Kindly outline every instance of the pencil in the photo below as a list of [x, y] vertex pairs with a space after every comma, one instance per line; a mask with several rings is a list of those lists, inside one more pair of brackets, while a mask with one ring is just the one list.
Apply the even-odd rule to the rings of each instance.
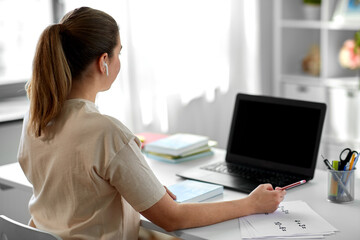
[[349, 170], [352, 170], [354, 162], [356, 156], [355, 155], [357, 154], [352, 154], [352, 156], [349, 166]]
[[306, 183], [306, 180], [302, 180], [297, 182], [296, 182], [292, 184], [285, 186], [281, 188], [280, 189], [280, 190], [284, 190], [300, 185]]

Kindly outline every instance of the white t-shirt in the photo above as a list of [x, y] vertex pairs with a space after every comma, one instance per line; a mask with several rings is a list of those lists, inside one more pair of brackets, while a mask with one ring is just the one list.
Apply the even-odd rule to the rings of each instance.
[[160, 200], [165, 195], [165, 190], [148, 166], [140, 150], [140, 141], [119, 121], [111, 117], [99, 113], [93, 102], [80, 99], [73, 99], [66, 101], [60, 114], [47, 128], [44, 134], [38, 138], [28, 134], [27, 129], [28, 118], [25, 117], [22, 135], [19, 148], [18, 159], [25, 174], [33, 186], [33, 195], [29, 203], [29, 209], [32, 217], [30, 224], [42, 229], [59, 235], [64, 239], [137, 239], [139, 227], [139, 212], [146, 210]]

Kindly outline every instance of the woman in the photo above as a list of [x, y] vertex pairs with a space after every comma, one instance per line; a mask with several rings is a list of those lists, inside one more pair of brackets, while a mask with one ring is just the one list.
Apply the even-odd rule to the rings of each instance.
[[109, 89], [120, 70], [119, 56], [122, 47], [118, 27], [114, 19], [105, 13], [94, 9], [83, 7], [70, 12], [60, 22], [45, 29], [38, 43], [33, 65], [33, 77], [27, 85], [27, 90], [30, 101], [30, 113], [25, 118], [18, 159], [24, 172], [33, 186], [33, 195], [29, 203], [31, 216], [30, 225], [59, 235], [64, 239], [137, 239], [139, 227], [139, 213], [168, 231], [207, 225], [255, 213], [274, 212], [285, 195], [285, 191], [275, 189], [269, 184], [261, 185], [246, 198], [227, 202], [192, 204], [179, 204], [174, 201], [174, 196], [164, 188], [149, 168], [140, 150], [140, 142], [122, 123], [113, 118], [99, 113], [94, 104], [97, 93]]

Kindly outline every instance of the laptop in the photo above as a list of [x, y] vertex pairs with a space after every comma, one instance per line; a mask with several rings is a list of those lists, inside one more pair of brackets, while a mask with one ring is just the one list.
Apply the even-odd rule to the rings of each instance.
[[237, 94], [229, 136], [225, 161], [192, 169], [177, 173], [179, 177], [218, 184], [230, 189], [237, 190], [248, 194], [260, 184], [265, 183], [271, 183], [275, 189], [276, 186], [282, 187], [301, 180], [310, 181], [314, 176], [327, 104], [321, 103], [266, 96], [241, 94]]

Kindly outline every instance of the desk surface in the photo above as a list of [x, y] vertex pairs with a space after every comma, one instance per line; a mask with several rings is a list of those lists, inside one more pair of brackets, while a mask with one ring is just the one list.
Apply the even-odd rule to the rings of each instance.
[[[360, 235], [360, 179], [358, 173], [355, 182], [355, 201], [345, 204], [337, 204], [327, 201], [327, 172], [322, 170], [316, 170], [314, 179], [303, 185], [288, 191], [284, 201], [303, 200], [322, 217], [339, 230], [336, 234], [326, 237], [326, 239], [344, 239], [349, 240], [354, 239], [358, 239]], [[241, 237], [238, 220], [234, 219], [229, 221], [205, 227], [182, 230], [170, 233], [167, 233], [185, 239], [217, 239], [222, 240], [241, 239]], [[225, 151], [217, 149], [215, 149], [215, 156], [177, 164], [171, 164], [148, 159], [148, 163], [159, 179], [165, 185], [170, 185], [183, 179], [175, 176], [175, 173], [194, 167], [225, 159]], [[0, 166], [0, 182], [10, 186], [31, 192], [31, 185], [27, 180], [22, 171], [18, 163]], [[213, 198], [211, 201], [231, 200], [245, 197], [246, 194], [226, 189], [223, 195]], [[166, 232], [142, 217], [141, 225], [149, 229]]]
[[22, 97], [17, 97], [6, 99], [2, 99], [0, 103], [0, 122], [4, 122], [23, 119], [24, 115], [28, 109], [29, 107], [29, 101], [26, 96]]

